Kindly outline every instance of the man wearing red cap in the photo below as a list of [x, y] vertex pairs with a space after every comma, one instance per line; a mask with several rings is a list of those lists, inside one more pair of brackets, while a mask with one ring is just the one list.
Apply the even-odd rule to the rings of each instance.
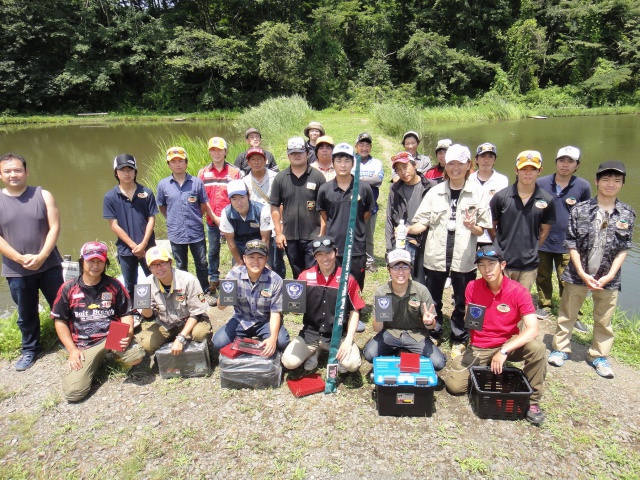
[[[246, 132], [245, 136], [246, 142], [249, 146], [248, 150], [243, 152], [238, 155], [234, 163], [235, 167], [242, 171], [245, 175], [249, 173], [251, 169], [249, 162], [249, 150], [256, 148], [260, 148], [262, 138], [259, 130], [255, 128], [249, 128]], [[279, 168], [272, 153], [264, 149], [264, 154], [267, 161], [267, 168], [277, 173]]]
[[65, 397], [70, 402], [82, 400], [90, 391], [92, 381], [108, 351], [105, 347], [106, 338], [112, 322], [121, 322], [129, 325], [128, 335], [120, 340], [120, 346], [124, 351], [112, 351], [126, 365], [132, 366], [141, 362], [145, 354], [141, 346], [132, 342], [134, 329], [130, 298], [121, 283], [105, 273], [109, 265], [107, 246], [101, 242], [88, 242], [83, 245], [79, 262], [81, 272], [80, 276], [68, 281], [61, 287], [51, 310], [51, 316], [55, 321], [55, 328], [59, 338], [69, 355], [68, 363], [72, 371], [64, 377], [62, 384]]

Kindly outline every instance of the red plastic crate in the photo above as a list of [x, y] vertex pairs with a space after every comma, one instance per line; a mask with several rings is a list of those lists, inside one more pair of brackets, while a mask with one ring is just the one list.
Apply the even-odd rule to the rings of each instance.
[[519, 368], [503, 367], [502, 373], [498, 375], [493, 374], [490, 367], [470, 367], [470, 379], [469, 398], [474, 413], [479, 417], [485, 419], [493, 419], [516, 420], [525, 418], [530, 404], [530, 397], [533, 391], [526, 377]]

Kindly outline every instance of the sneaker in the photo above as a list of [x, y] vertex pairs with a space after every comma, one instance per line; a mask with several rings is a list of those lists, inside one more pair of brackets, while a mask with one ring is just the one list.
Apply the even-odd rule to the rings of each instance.
[[358, 323], [357, 327], [356, 332], [360, 333], [364, 332], [366, 328], [365, 324], [361, 321], [358, 321]]
[[447, 289], [445, 288], [450, 288], [451, 286], [451, 279], [450, 277], [446, 277], [448, 278], [446, 279], [444, 288]]
[[580, 333], [588, 333], [588, 328], [579, 320], [577, 320], [574, 326], [574, 330], [575, 330]]
[[535, 425], [539, 425], [544, 422], [545, 418], [545, 414], [543, 412], [537, 404], [531, 404], [526, 416], [527, 421]]
[[338, 373], [340, 374], [344, 374], [348, 372], [346, 368], [342, 363], [338, 363]]
[[213, 295], [214, 295], [217, 293], [220, 283], [219, 281], [210, 281], [209, 284], [208, 294], [209, 293]]
[[548, 358], [548, 363], [554, 366], [559, 367], [563, 366], [565, 362], [569, 357], [568, 353], [554, 350], [550, 354]]
[[373, 263], [367, 263], [365, 268], [367, 272], [372, 273], [376, 273], [377, 271], [377, 266]]
[[318, 352], [316, 351], [313, 355], [307, 358], [304, 363], [304, 367], [305, 371], [314, 371], [318, 366]]
[[548, 316], [548, 311], [544, 308], [540, 308], [535, 311], [535, 313], [536, 315], [539, 320], [543, 320], [547, 318]]
[[16, 363], [15, 368], [16, 371], [24, 371], [28, 369], [34, 365], [39, 355], [34, 353], [24, 353]]
[[206, 302], [207, 300], [208, 305], [212, 307], [217, 306], [218, 299], [217, 295], [209, 293], [206, 293], [205, 296]]
[[142, 321], [142, 317], [140, 314], [136, 313], [137, 314], [133, 314], [133, 323], [134, 329], [137, 329], [139, 327], [140, 327]]
[[454, 343], [451, 349], [451, 355], [452, 359], [453, 359], [463, 354], [466, 349], [465, 345], [461, 343]]
[[595, 368], [597, 374], [604, 378], [613, 379], [614, 375], [609, 363], [606, 357], [598, 357], [588, 363]]

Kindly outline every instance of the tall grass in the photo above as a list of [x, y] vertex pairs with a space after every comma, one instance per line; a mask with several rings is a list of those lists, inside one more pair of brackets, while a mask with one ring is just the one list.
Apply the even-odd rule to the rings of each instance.
[[[10, 360], [16, 358], [21, 353], [21, 333], [17, 325], [17, 320], [18, 314], [16, 309], [10, 317], [0, 319], [0, 358]], [[41, 334], [40, 341], [45, 351], [52, 349], [58, 340], [54, 325], [54, 321], [50, 318], [50, 310], [47, 308], [40, 312]]]
[[416, 107], [409, 106], [395, 103], [377, 103], [372, 106], [371, 113], [375, 122], [386, 134], [397, 138], [402, 136], [404, 132], [411, 130], [416, 131], [422, 135], [427, 129], [427, 123], [422, 115], [422, 110]]

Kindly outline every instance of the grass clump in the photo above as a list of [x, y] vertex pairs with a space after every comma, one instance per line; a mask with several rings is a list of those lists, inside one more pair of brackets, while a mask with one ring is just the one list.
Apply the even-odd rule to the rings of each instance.
[[[21, 333], [17, 325], [18, 313], [15, 309], [10, 317], [0, 319], [0, 358], [10, 360], [19, 357], [21, 350]], [[50, 310], [47, 308], [39, 313], [41, 326], [41, 332], [40, 341], [42, 346], [45, 351], [50, 350], [57, 344], [58, 337], [55, 331], [54, 322], [50, 317]]]

